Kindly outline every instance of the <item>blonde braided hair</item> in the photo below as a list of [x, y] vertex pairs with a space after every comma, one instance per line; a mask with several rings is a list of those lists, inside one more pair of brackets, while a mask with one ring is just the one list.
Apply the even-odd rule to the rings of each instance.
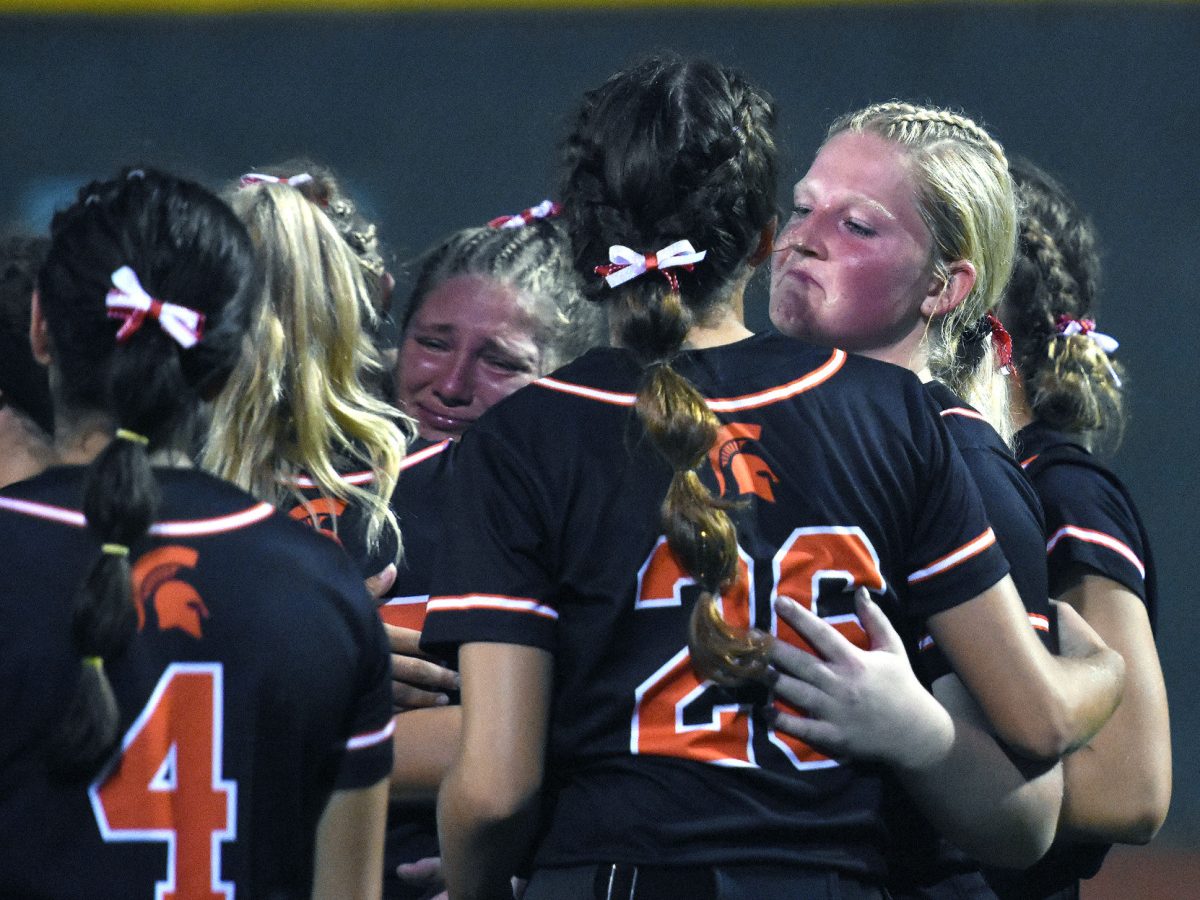
[[840, 117], [829, 129], [827, 140], [843, 132], [871, 133], [904, 146], [913, 162], [917, 182], [918, 208], [933, 240], [935, 271], [948, 280], [948, 264], [958, 260], [971, 261], [976, 271], [975, 283], [965, 299], [955, 308], [930, 326], [929, 364], [933, 375], [979, 409], [1007, 442], [1014, 432], [1008, 410], [1007, 379], [998, 371], [995, 350], [989, 338], [977, 345], [963, 340], [964, 334], [998, 306], [1012, 270], [1017, 238], [1017, 211], [1007, 157], [1001, 145], [974, 120], [950, 110], [889, 100]]

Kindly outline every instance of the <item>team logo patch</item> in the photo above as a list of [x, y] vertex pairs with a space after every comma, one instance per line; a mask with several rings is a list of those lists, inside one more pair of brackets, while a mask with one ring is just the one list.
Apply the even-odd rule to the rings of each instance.
[[715, 475], [721, 496], [732, 495], [736, 487], [736, 496], [755, 495], [768, 502], [775, 502], [772, 485], [779, 481], [765, 460], [751, 451], [760, 438], [762, 429], [761, 425], [745, 423], [728, 423], [719, 429], [716, 441], [709, 453], [709, 460]]
[[202, 623], [209, 618], [209, 611], [199, 593], [192, 585], [176, 577], [182, 570], [195, 568], [199, 554], [194, 548], [177, 545], [168, 545], [151, 551], [141, 556], [132, 569], [132, 576], [139, 633], [149, 625], [160, 630], [179, 629], [197, 639], [203, 638]]
[[334, 526], [338, 517], [343, 513], [347, 505], [345, 501], [331, 497], [319, 497], [297, 505], [290, 510], [289, 517], [308, 525], [337, 542], [341, 543], [336, 533]]

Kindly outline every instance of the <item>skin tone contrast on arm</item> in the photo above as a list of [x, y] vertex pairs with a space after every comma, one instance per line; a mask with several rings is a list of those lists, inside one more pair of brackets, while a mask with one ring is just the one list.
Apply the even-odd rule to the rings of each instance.
[[779, 712], [774, 726], [836, 757], [878, 760], [892, 767], [929, 820], [968, 853], [989, 864], [1017, 867], [1030, 865], [1047, 850], [1053, 838], [1062, 796], [1061, 765], [1016, 760], [997, 742], [968, 692], [953, 675], [938, 680], [931, 695], [916, 679], [900, 639], [878, 606], [861, 589], [856, 599], [857, 613], [871, 642], [871, 650], [860, 650], [824, 621], [785, 597], [776, 602], [776, 611], [814, 647], [818, 656], [776, 640], [771, 657], [778, 676], [774, 693], [808, 713], [805, 717]]
[[1059, 837], [1069, 841], [1096, 841], [1144, 844], [1154, 837], [1166, 817], [1171, 797], [1172, 761], [1167, 697], [1161, 669], [1145, 606], [1138, 596], [1111, 579], [1089, 572], [1060, 597], [1060, 635], [1064, 645], [1075, 640], [1076, 624], [1069, 612], [1076, 611], [1126, 662], [1126, 682], [1122, 701], [1110, 720], [1089, 743], [1064, 759], [1066, 793]]
[[382, 889], [382, 871], [387, 798], [387, 781], [382, 780], [369, 788], [336, 791], [332, 794], [318, 824], [315, 851], [313, 893], [314, 900], [372, 900], [379, 897]]
[[469, 643], [460, 648], [460, 665], [463, 678], [463, 733], [457, 757], [441, 789], [438, 802], [439, 831], [446, 882], [451, 896], [463, 900], [510, 899], [513, 867], [527, 849], [536, 826], [538, 793], [542, 782], [554, 662], [548, 651], [511, 644]]
[[1088, 741], [1110, 717], [1121, 699], [1125, 666], [1121, 656], [1102, 642], [1093, 630], [1087, 629], [1074, 649], [1076, 655], [1053, 657], [1043, 646], [1031, 627], [1011, 579], [1007, 576], [991, 588], [971, 600], [932, 616], [927, 623], [931, 634], [1000, 736], [1014, 751], [1034, 759], [1053, 761]]

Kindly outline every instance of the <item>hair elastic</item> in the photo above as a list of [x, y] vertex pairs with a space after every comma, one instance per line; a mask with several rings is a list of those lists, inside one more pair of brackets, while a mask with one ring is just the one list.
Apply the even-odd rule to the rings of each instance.
[[670, 284], [673, 291], [677, 293], [679, 289], [677, 277], [667, 269], [679, 267], [691, 272], [695, 263], [702, 261], [706, 255], [706, 251], [696, 251], [686, 238], [671, 244], [656, 253], [644, 255], [622, 245], [612, 245], [609, 249], [610, 263], [594, 267], [596, 274], [603, 276], [610, 287], [616, 287], [652, 270], [660, 271]]
[[150, 296], [141, 285], [137, 275], [130, 266], [122, 266], [111, 275], [112, 288], [108, 292], [105, 300], [109, 318], [124, 320], [116, 335], [117, 342], [122, 343], [127, 340], [140, 328], [147, 317], [157, 321], [161, 329], [185, 349], [193, 346], [202, 338], [205, 318], [203, 314], [187, 307], [158, 300]]
[[515, 215], [504, 215], [492, 219], [487, 223], [490, 228], [518, 228], [529, 224], [536, 220], [557, 217], [562, 211], [561, 205], [548, 199]]
[[123, 428], [118, 428], [115, 433], [116, 439], [123, 440], [142, 445], [143, 446], [148, 446], [150, 438], [137, 432]]
[[129, 555], [130, 549], [127, 545], [116, 543], [104, 543], [101, 547], [102, 554], [107, 555], [126, 557]]
[[82, 661], [84, 664], [92, 667], [99, 671], [103, 670], [103, 657], [96, 655], [82, 657]]

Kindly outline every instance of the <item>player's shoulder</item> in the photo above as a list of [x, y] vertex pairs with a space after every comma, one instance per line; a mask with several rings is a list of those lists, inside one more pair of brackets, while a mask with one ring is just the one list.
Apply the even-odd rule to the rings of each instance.
[[935, 379], [924, 383], [923, 387], [931, 399], [938, 416], [946, 425], [958, 448], [963, 451], [974, 450], [989, 452], [1015, 463], [1015, 458], [999, 434], [984, 415], [946, 385]]

